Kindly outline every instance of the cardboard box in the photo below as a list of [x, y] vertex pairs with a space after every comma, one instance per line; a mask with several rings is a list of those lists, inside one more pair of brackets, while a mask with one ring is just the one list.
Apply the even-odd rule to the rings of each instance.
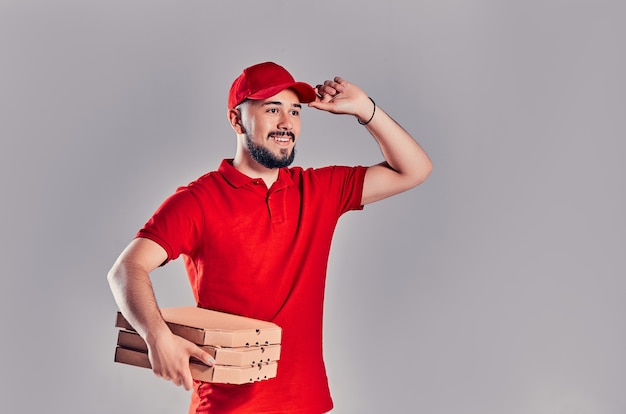
[[[261, 363], [267, 363], [279, 360], [280, 356], [280, 345], [271, 345], [255, 347], [249, 347], [227, 348], [205, 345], [199, 346], [214, 358], [217, 365], [244, 366], [255, 366]], [[145, 352], [147, 352], [147, 346], [145, 342], [136, 332], [131, 331], [119, 330], [117, 345], [124, 348]]]
[[[172, 308], [161, 308], [161, 314], [173, 333], [199, 345], [210, 345], [222, 347], [243, 347], [280, 344], [282, 332], [281, 328], [273, 323], [221, 312], [195, 307], [176, 307]], [[119, 311], [117, 315], [116, 326], [127, 330], [134, 330]]]
[[[198, 362], [198, 363], [192, 361], [190, 364], [190, 370], [193, 378], [201, 381], [217, 383], [238, 384], [242, 384], [265, 380], [276, 377], [277, 372], [277, 362], [264, 363], [256, 366], [242, 367], [224, 366], [216, 365], [211, 367]], [[115, 354], [115, 362], [146, 368], [152, 368], [147, 353], [141, 351], [117, 347]]]

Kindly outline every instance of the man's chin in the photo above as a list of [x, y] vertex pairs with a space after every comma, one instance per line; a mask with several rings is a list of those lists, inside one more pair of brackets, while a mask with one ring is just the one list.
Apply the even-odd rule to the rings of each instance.
[[257, 145], [256, 146], [248, 136], [246, 141], [250, 155], [256, 162], [266, 168], [272, 169], [277, 168], [282, 168], [291, 165], [295, 157], [295, 146], [290, 148], [281, 148], [275, 153], [268, 147]]
[[273, 154], [264, 153], [266, 154], [253, 154], [253, 159], [259, 164], [266, 168], [274, 169], [275, 168], [282, 168], [290, 166], [293, 162], [295, 157], [295, 150], [292, 150], [290, 153], [283, 156], [276, 156]]

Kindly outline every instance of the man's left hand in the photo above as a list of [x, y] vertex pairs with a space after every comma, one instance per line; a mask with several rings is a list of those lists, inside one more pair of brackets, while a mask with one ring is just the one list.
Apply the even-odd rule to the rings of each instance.
[[348, 82], [342, 78], [337, 76], [332, 80], [326, 80], [322, 85], [317, 85], [315, 89], [317, 94], [316, 100], [308, 104], [308, 106], [336, 114], [347, 114], [356, 116], [363, 121], [367, 121], [370, 117], [373, 111], [373, 104], [365, 92], [355, 85]]

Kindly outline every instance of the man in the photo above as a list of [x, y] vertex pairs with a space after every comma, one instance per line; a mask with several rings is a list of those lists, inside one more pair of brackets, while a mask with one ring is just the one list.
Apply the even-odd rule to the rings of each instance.
[[[267, 61], [245, 69], [232, 85], [228, 100], [228, 118], [238, 140], [234, 159], [223, 161], [218, 169], [181, 188], [164, 202], [119, 257], [107, 277], [121, 311], [147, 343], [154, 374], [193, 391], [190, 413], [285, 413], [318, 414], [330, 411], [332, 406], [322, 355], [322, 312], [326, 268], [332, 235], [338, 218], [344, 213], [412, 188], [426, 179], [432, 169], [430, 160], [415, 140], [380, 108], [358, 87], [338, 77], [315, 87], [295, 80], [283, 67]], [[283, 328], [281, 358], [277, 378], [245, 385], [210, 384], [192, 380], [188, 365], [192, 355], [210, 365], [213, 360], [195, 345], [171, 333], [159, 313], [149, 277], [152, 270], [182, 255], [198, 306], [274, 322]], [[315, 169], [290, 168], [301, 126], [300, 113], [303, 104], [327, 112], [352, 115], [366, 128], [379, 144], [385, 161], [370, 167], [330, 167]]]

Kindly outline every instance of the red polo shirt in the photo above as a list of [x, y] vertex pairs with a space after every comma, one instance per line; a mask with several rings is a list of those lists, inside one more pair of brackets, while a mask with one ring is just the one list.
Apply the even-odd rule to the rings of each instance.
[[285, 413], [318, 414], [329, 411], [332, 406], [322, 354], [322, 318], [325, 277], [332, 236], [338, 219], [345, 211], [362, 209], [361, 198], [366, 167], [327, 167], [319, 169], [284, 168], [279, 171], [278, 179], [268, 190], [263, 181], [246, 176], [232, 166], [232, 160], [224, 160], [217, 171], [209, 173], [177, 191], [164, 202], [137, 235], [155, 241], [165, 249], [170, 261], [182, 255], [198, 306], [274, 322], [284, 329], [277, 378], [245, 385], [212, 384], [196, 382], [189, 413]]

